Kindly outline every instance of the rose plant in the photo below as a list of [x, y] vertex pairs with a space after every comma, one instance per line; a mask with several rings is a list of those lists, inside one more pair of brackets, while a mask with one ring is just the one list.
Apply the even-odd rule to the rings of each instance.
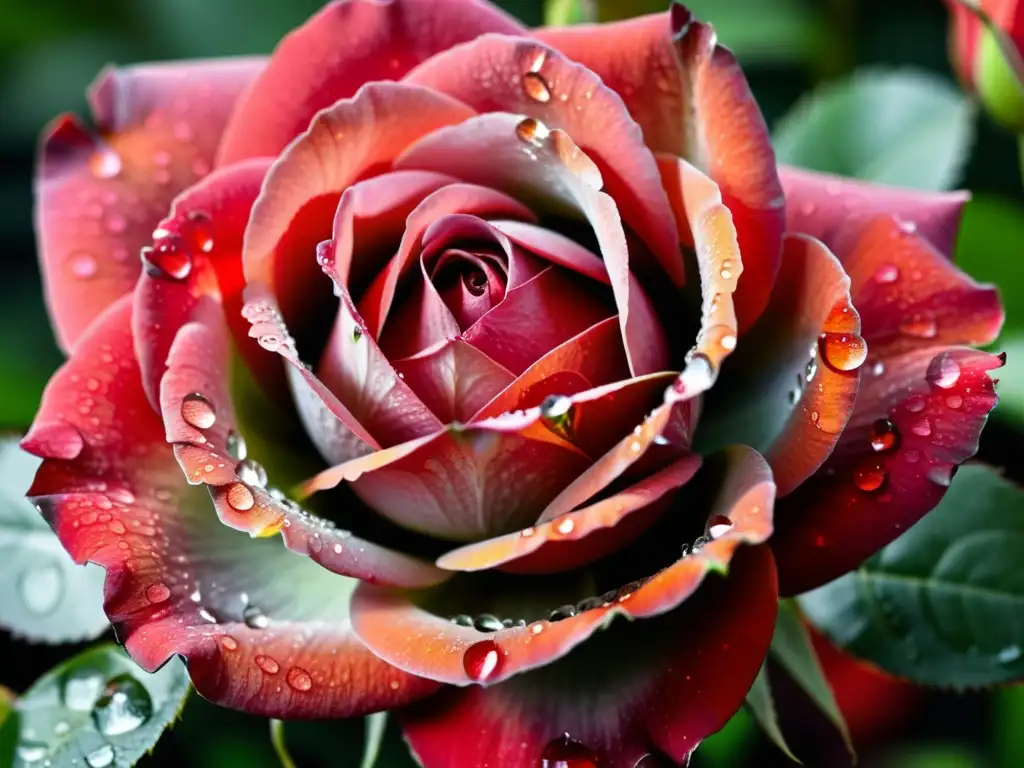
[[40, 256], [54, 329], [69, 359], [51, 380], [23, 448], [45, 459], [29, 493], [74, 559], [106, 567], [105, 610], [128, 654], [149, 671], [180, 655], [198, 692], [212, 702], [275, 718], [338, 718], [397, 708], [409, 746], [424, 766], [679, 765], [741, 706], [771, 643], [779, 598], [818, 586], [856, 567], [938, 504], [957, 466], [972, 455], [995, 396], [989, 375], [1001, 359], [971, 347], [994, 339], [1003, 319], [996, 290], [972, 282], [948, 260], [966, 196], [887, 189], [776, 165], [767, 129], [736, 60], [684, 6], [624, 22], [529, 30], [482, 0], [339, 0], [287, 36], [269, 58], [138, 66], [104, 73], [90, 91], [96, 131], [65, 115], [46, 130], [36, 185]]

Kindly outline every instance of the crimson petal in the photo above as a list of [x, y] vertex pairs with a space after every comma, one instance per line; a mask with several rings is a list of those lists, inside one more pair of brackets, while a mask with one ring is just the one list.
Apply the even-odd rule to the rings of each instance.
[[41, 141], [36, 182], [36, 221], [47, 300], [60, 346], [69, 351], [82, 331], [113, 301], [131, 290], [139, 274], [138, 250], [150, 242], [153, 229], [178, 193], [209, 172], [219, 138], [238, 95], [264, 65], [260, 58], [138, 66], [104, 71], [89, 89], [89, 98], [98, 133], [89, 132], [74, 116], [63, 115], [47, 128]]
[[[30, 436], [24, 446], [45, 458], [30, 493], [76, 562], [95, 562], [107, 569], [105, 609], [130, 654], [147, 670], [155, 670], [177, 653], [185, 658], [196, 690], [213, 702], [267, 716], [336, 718], [357, 715], [400, 705], [435, 691], [438, 685], [401, 672], [380, 661], [352, 635], [346, 602], [355, 583], [296, 557], [269, 541], [255, 542], [224, 527], [211, 515], [205, 495], [188, 491], [163, 436], [162, 423], [148, 403], [134, 356], [130, 329], [131, 299], [126, 296], [110, 307], [81, 339], [71, 359], [55, 374], [44, 395], [37, 425], [56, 425], [79, 436], [78, 451], [53, 450]], [[292, 588], [296, 582], [304, 585], [301, 596]]]
[[220, 165], [251, 157], [278, 155], [298, 134], [305, 130], [316, 113], [342, 99], [349, 98], [366, 83], [401, 79], [413, 67], [439, 52], [488, 32], [523, 35], [525, 31], [515, 20], [487, 2], [476, 0], [433, 0], [426, 4], [415, 0], [333, 0], [281, 42], [228, 125], [219, 156]]

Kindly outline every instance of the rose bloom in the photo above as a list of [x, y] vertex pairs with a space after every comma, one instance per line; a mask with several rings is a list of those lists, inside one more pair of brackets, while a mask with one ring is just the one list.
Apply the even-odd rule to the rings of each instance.
[[529, 30], [482, 0], [332, 1], [266, 58], [139, 66], [104, 73], [90, 91], [97, 132], [65, 115], [45, 132], [37, 188], [41, 260], [54, 329], [69, 358], [50, 383], [23, 447], [45, 459], [30, 492], [72, 556], [107, 568], [106, 611], [128, 653], [147, 670], [182, 656], [198, 692], [222, 705], [277, 718], [338, 718], [397, 708], [409, 745], [424, 766], [652, 766], [681, 763], [737, 710], [764, 660], [779, 598], [837, 578], [901, 533], [939, 502], [957, 465], [972, 455], [995, 397], [989, 373], [1001, 360], [966, 346], [993, 340], [1003, 317], [995, 290], [975, 284], [948, 261], [965, 195], [912, 193], [777, 167], [764, 121], [733, 55], [684, 8], [613, 24]]

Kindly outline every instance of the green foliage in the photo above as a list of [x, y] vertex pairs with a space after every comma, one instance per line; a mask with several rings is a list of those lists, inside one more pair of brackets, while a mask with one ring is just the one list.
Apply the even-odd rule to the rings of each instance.
[[96, 566], [80, 566], [75, 564], [33, 506], [23, 497], [41, 461], [20, 450], [14, 438], [0, 439], [0, 562], [0, 625], [31, 641], [57, 643], [92, 639], [103, 633], [109, 626], [102, 608], [104, 570]]
[[765, 734], [787, 757], [796, 762], [801, 762], [791, 751], [783, 735], [771, 688], [768, 672], [767, 664], [763, 664], [747, 696], [745, 703], [752, 716]]
[[779, 161], [815, 170], [835, 173], [870, 181], [927, 190], [949, 189], [959, 181], [973, 142], [973, 110], [967, 99], [949, 81], [924, 72], [909, 70], [864, 70], [836, 83], [825, 85], [804, 96], [775, 128], [774, 143]]
[[45, 674], [15, 703], [20, 725], [14, 768], [45, 765], [55, 768], [78, 767], [99, 768], [131, 766], [150, 749], [179, 713], [190, 688], [183, 665], [175, 658], [153, 675], [142, 671], [118, 647], [105, 645], [84, 652]]
[[383, 742], [388, 721], [388, 712], [379, 712], [365, 718], [365, 741], [363, 757], [360, 768], [373, 768], [377, 765]]
[[801, 604], [808, 617], [850, 653], [877, 665], [892, 674], [924, 684], [969, 688], [1024, 680], [1024, 570], [1024, 493], [988, 467], [968, 464], [960, 469], [942, 503], [909, 531], [868, 560], [858, 570], [802, 597]]

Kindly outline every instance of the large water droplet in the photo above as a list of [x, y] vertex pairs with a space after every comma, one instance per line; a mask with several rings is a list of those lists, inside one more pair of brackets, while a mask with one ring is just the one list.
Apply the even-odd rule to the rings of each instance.
[[493, 632], [501, 630], [503, 627], [502, 620], [491, 614], [482, 614], [477, 616], [473, 623], [475, 628], [481, 632]]
[[1011, 644], [1001, 649], [997, 655], [997, 660], [1002, 664], [1011, 664], [1019, 660], [1022, 654], [1022, 650], [1020, 646], [1016, 644]]
[[870, 442], [872, 449], [876, 452], [880, 452], [892, 450], [898, 444], [899, 436], [897, 427], [889, 419], [884, 418], [876, 420], [871, 426], [870, 437]]
[[279, 672], [280, 666], [276, 660], [266, 655], [257, 655], [254, 659], [254, 663], [264, 672], [271, 675], [275, 675]]
[[269, 618], [265, 615], [261, 609], [253, 605], [248, 605], [243, 612], [243, 621], [249, 627], [255, 629], [266, 629], [270, 624]]
[[927, 339], [935, 338], [937, 334], [937, 325], [935, 319], [929, 312], [911, 314], [904, 317], [899, 326], [900, 332], [906, 336], [914, 338]]
[[87, 754], [85, 759], [89, 768], [106, 768], [112, 764], [114, 760], [114, 752], [113, 747], [109, 744], [105, 744]]
[[934, 387], [942, 389], [949, 389], [956, 385], [961, 375], [961, 369], [956, 360], [949, 353], [945, 352], [936, 356], [930, 363], [926, 372], [926, 381]]
[[574, 430], [574, 420], [575, 410], [571, 398], [561, 395], [550, 395], [540, 404], [540, 412], [546, 426], [554, 433], [566, 440], [572, 441]]
[[59, 605], [63, 589], [63, 576], [59, 567], [53, 563], [49, 563], [30, 568], [23, 573], [19, 580], [19, 590], [22, 601], [29, 611], [38, 615], [45, 615], [50, 613]]
[[450, 617], [450, 622], [458, 626], [472, 627], [474, 622], [472, 617], [467, 614], [457, 614]]
[[848, 372], [858, 369], [864, 362], [867, 356], [868, 347], [864, 339], [856, 333], [839, 333], [829, 332], [821, 334], [819, 338], [819, 348], [820, 356], [827, 365], [834, 370], [842, 372]]
[[535, 146], [541, 146], [551, 131], [541, 122], [531, 117], [526, 117], [518, 123], [515, 130], [517, 136], [521, 141], [532, 144]]
[[575, 605], [567, 604], [551, 611], [548, 616], [548, 621], [556, 622], [571, 618], [577, 615], [577, 611]]
[[568, 733], [546, 744], [541, 754], [541, 768], [598, 768], [597, 758], [593, 751], [580, 742], [572, 739]]
[[141, 257], [148, 273], [154, 277], [175, 280], [183, 280], [191, 273], [192, 261], [191, 253], [182, 239], [178, 234], [159, 229], [154, 234], [154, 242], [152, 247], [144, 247], [141, 251]]
[[242, 482], [248, 485], [263, 488], [267, 487], [268, 477], [266, 471], [263, 466], [254, 460], [250, 459], [244, 459], [237, 464], [235, 468], [235, 473]]
[[233, 458], [240, 461], [246, 459], [247, 455], [247, 445], [243, 436], [235, 430], [230, 430], [226, 438], [226, 449]]
[[467, 648], [463, 657], [463, 667], [468, 677], [475, 682], [485, 682], [499, 673], [503, 662], [503, 656], [500, 647], [493, 640], [482, 640]]
[[526, 72], [522, 77], [522, 82], [524, 90], [529, 97], [535, 101], [542, 103], [546, 103], [550, 101], [552, 96], [550, 88], [544, 77], [538, 72]]
[[206, 397], [199, 393], [190, 393], [183, 398], [181, 406], [181, 415], [184, 421], [191, 426], [198, 429], [208, 429], [216, 423], [216, 412], [214, 406]]
[[876, 492], [882, 487], [886, 479], [886, 471], [880, 463], [871, 461], [866, 461], [857, 468], [854, 473], [854, 483], [861, 490], [865, 492]]
[[724, 515], [715, 515], [707, 520], [706, 529], [707, 535], [712, 539], [716, 539], [728, 533], [733, 527], [733, 523], [731, 519]]
[[43, 759], [48, 752], [48, 747], [44, 744], [27, 741], [21, 743], [18, 747], [17, 754], [20, 759], [27, 763], [32, 763]]
[[149, 601], [154, 604], [162, 603], [169, 599], [170, 595], [170, 590], [164, 583], [156, 583], [149, 586], [146, 591], [146, 596]]
[[62, 698], [65, 706], [71, 710], [85, 712], [91, 711], [97, 700], [102, 693], [105, 681], [101, 674], [90, 670], [78, 669], [68, 673], [63, 682]]
[[306, 692], [310, 690], [313, 684], [310, 674], [300, 667], [293, 667], [288, 672], [285, 679], [292, 688], [300, 692]]
[[255, 500], [253, 495], [249, 488], [243, 483], [234, 483], [228, 487], [226, 494], [226, 499], [229, 505], [234, 509], [241, 512], [245, 512], [253, 508], [255, 504]]
[[122, 674], [108, 680], [104, 691], [92, 709], [92, 718], [98, 730], [106, 736], [114, 736], [128, 733], [142, 726], [151, 717], [153, 709], [151, 697], [143, 684], [129, 674]]

